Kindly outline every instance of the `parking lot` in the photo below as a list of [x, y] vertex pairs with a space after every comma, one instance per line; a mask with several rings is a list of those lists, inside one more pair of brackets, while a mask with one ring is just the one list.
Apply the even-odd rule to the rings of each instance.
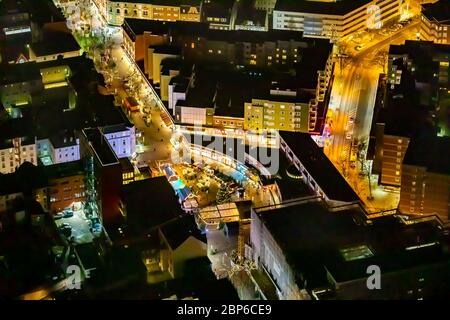
[[95, 234], [91, 231], [91, 227], [90, 220], [86, 218], [82, 203], [72, 205], [73, 211], [73, 216], [60, 218], [55, 221], [57, 226], [60, 231], [65, 227], [69, 226], [71, 229], [71, 235], [67, 238], [72, 239], [73, 243], [78, 244], [83, 244], [93, 242], [94, 238], [99, 236], [101, 232], [96, 232]]

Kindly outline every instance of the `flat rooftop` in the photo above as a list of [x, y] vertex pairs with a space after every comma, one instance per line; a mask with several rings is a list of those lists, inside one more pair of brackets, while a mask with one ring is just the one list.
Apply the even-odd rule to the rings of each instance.
[[[396, 217], [388, 217], [377, 219], [370, 227], [355, 222], [364, 214], [360, 207], [340, 208], [337, 212], [335, 208], [330, 208], [321, 200], [309, 200], [304, 202], [267, 211], [255, 211], [282, 250], [287, 260], [298, 279], [306, 279], [309, 289], [327, 284], [327, 270], [337, 282], [342, 282], [367, 277], [367, 266], [374, 264], [379, 265], [384, 272], [391, 272], [415, 266], [424, 265], [433, 261], [441, 261], [450, 262], [450, 256], [444, 252], [439, 244], [435, 246], [429, 244], [439, 243], [439, 236], [436, 226], [431, 223], [424, 223], [409, 225], [404, 225]], [[430, 255], [430, 248], [434, 253]], [[423, 260], [418, 259], [419, 255]], [[425, 245], [423, 249], [419, 247]]]
[[422, 7], [422, 14], [428, 18], [429, 20], [438, 22], [444, 24], [450, 24], [450, 2], [446, 0], [440, 0], [434, 3], [423, 4]]
[[450, 175], [450, 137], [434, 137], [420, 137], [411, 141], [409, 145], [404, 160], [402, 164], [426, 167], [429, 172], [439, 173], [443, 174]]
[[126, 209], [127, 215], [127, 223], [134, 234], [146, 235], [150, 230], [160, 226], [165, 223], [178, 218], [184, 213], [175, 192], [165, 176], [153, 178], [133, 182], [123, 186], [121, 194], [122, 201]]
[[111, 165], [120, 163], [111, 147], [105, 137], [98, 128], [94, 129], [84, 129], [83, 132], [90, 144], [95, 154], [102, 165], [105, 166]]
[[333, 164], [323, 152], [323, 151], [314, 141], [309, 134], [303, 133], [280, 132], [281, 137], [300, 161], [306, 170], [313, 178], [328, 197], [333, 200], [348, 202], [352, 202], [361, 201], [358, 196]]

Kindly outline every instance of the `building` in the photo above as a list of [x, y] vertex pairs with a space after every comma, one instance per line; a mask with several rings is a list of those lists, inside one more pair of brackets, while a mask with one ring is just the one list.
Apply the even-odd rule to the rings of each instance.
[[[104, 132], [119, 158], [134, 156], [136, 143], [135, 138], [135, 129], [120, 109], [114, 106], [114, 100], [112, 96], [104, 96], [98, 91], [92, 91], [89, 86], [93, 85], [100, 89], [103, 85], [102, 80], [92, 67], [92, 62], [84, 57], [78, 57], [45, 61], [38, 63], [34, 61], [22, 64], [3, 65], [2, 70], [6, 71], [0, 78], [0, 93], [5, 112], [5, 120], [0, 124], [1, 142], [3, 156], [0, 165], [2, 172], [10, 172], [23, 162], [28, 161], [34, 164], [48, 165], [81, 160], [80, 149], [79, 132], [86, 127], [100, 127]], [[21, 148], [20, 154], [17, 148]]]
[[75, 161], [75, 162], [56, 164], [48, 166], [35, 166], [28, 162], [23, 163], [14, 173], [0, 175], [0, 179], [2, 186], [0, 200], [0, 212], [7, 211], [12, 208], [19, 199], [30, 198], [37, 201], [42, 207], [44, 211], [54, 214], [61, 211], [76, 202], [85, 202], [85, 169], [82, 161]]
[[236, 2], [236, 17], [234, 23], [234, 30], [243, 30], [256, 31], [267, 32], [269, 28], [269, 16], [267, 10], [261, 10], [257, 9], [254, 5], [254, 0], [241, 0]]
[[[279, 30], [290, 30], [303, 32], [303, 37], [328, 38], [334, 41], [349, 36], [354, 33], [368, 29], [378, 29], [387, 24], [400, 18], [403, 6], [401, 0], [356, 0], [334, 1], [325, 1], [319, 0], [315, 1], [299, 0], [301, 1], [287, 0], [277, 0], [273, 12], [273, 28]], [[270, 2], [268, 8], [273, 4]]]
[[161, 80], [161, 64], [164, 59], [175, 59], [180, 57], [180, 48], [164, 45], [162, 46], [154, 46], [148, 48], [148, 62], [147, 69], [148, 78], [154, 82], [152, 83], [159, 84]]
[[432, 41], [436, 43], [446, 44], [450, 44], [450, 4], [446, 0], [441, 0], [434, 3], [423, 4], [422, 7], [421, 25], [420, 34], [420, 39], [428, 41]]
[[303, 133], [280, 132], [280, 148], [287, 158], [289, 162], [295, 166], [302, 178], [310, 187], [315, 193], [327, 201], [336, 205], [341, 205], [360, 201], [358, 196], [332, 163], [326, 156], [323, 151], [314, 141], [309, 134]]
[[178, 279], [184, 277], [186, 264], [191, 260], [203, 257], [207, 257], [207, 249], [206, 236], [200, 232], [192, 216], [184, 216], [168, 223], [158, 228], [158, 235], [160, 242], [161, 248], [155, 257], [155, 251], [144, 253], [144, 262], [148, 271], [148, 282], [153, 283], [161, 281], [165, 276], [167, 280], [170, 279]]
[[[266, 32], [255, 32], [243, 30], [234, 31], [210, 30], [207, 25], [200, 23], [166, 23], [154, 21], [143, 21], [136, 19], [126, 19], [123, 29], [124, 31], [125, 47], [129, 54], [138, 61], [144, 59], [146, 71], [151, 69], [145, 57], [149, 47], [155, 47], [164, 45], [181, 49], [181, 57], [191, 63], [205, 61], [227, 63], [233, 66], [237, 65], [286, 70], [295, 69], [302, 63], [302, 59], [309, 59], [312, 52], [318, 60], [317, 65], [322, 63], [321, 70], [323, 70], [331, 53], [331, 46], [327, 40], [311, 40], [300, 38], [297, 32], [270, 30]], [[305, 65], [312, 62], [308, 61]]]
[[260, 10], [265, 10], [269, 13], [272, 13], [275, 7], [277, 0], [255, 0], [255, 8], [259, 9]]
[[449, 78], [449, 46], [422, 41], [408, 41], [403, 45], [391, 47], [389, 53], [389, 63], [386, 87], [379, 95], [384, 96], [382, 108], [378, 111], [373, 123], [372, 134], [374, 141], [372, 145], [374, 152], [373, 172], [379, 175], [379, 180], [387, 189], [392, 187], [400, 192], [399, 211], [407, 215], [437, 215], [444, 221], [448, 221], [449, 205], [447, 149], [450, 134], [448, 117], [449, 107], [448, 103], [450, 83]]
[[41, 151], [39, 155], [41, 160], [46, 157], [46, 151], [48, 151], [48, 155], [50, 155], [50, 161], [55, 164], [68, 162], [80, 160], [80, 142], [78, 137], [73, 133], [67, 134], [63, 133], [58, 135], [54, 135], [49, 138], [44, 140], [46, 143], [48, 140], [48, 144], [38, 143], [38, 150]]
[[[318, 71], [311, 65], [309, 70], [305, 68], [303, 74], [299, 77], [284, 75], [277, 76], [263, 71], [253, 71], [249, 68], [238, 71], [229, 71], [228, 67], [205, 68], [196, 66], [190, 76], [182, 78], [182, 74], [171, 78], [168, 89], [169, 109], [173, 108], [175, 121], [181, 124], [210, 126], [259, 132], [266, 130], [278, 130], [316, 133], [321, 131], [331, 82], [329, 74], [333, 71], [319, 71], [318, 80], [310, 79], [307, 75], [317, 75]], [[251, 90], [246, 85], [252, 84]]]
[[244, 126], [245, 129], [257, 132], [264, 130], [275, 130], [290, 131], [309, 132], [309, 101], [302, 103], [293, 97], [279, 96], [272, 101], [266, 100], [252, 99], [251, 103], [245, 103]]
[[410, 215], [436, 215], [445, 222], [449, 221], [450, 217], [450, 157], [449, 153], [450, 147], [450, 137], [437, 137], [425, 139], [417, 139], [412, 142], [408, 148], [403, 162], [402, 169], [400, 199], [399, 208], [400, 212]]
[[102, 131], [105, 137], [114, 151], [116, 156], [120, 159], [123, 158], [133, 158], [136, 154], [136, 134], [134, 125], [130, 123], [126, 123], [117, 125], [107, 126], [102, 129]]
[[[245, 105], [228, 108], [215, 108], [214, 117], [212, 111], [204, 108], [198, 108], [198, 104], [181, 106], [192, 116], [199, 117], [199, 122], [212, 126], [241, 129], [245, 127], [254, 130], [259, 130], [276, 128], [293, 131], [320, 133], [323, 129], [333, 75], [334, 65], [331, 55], [331, 46], [328, 40], [313, 40], [298, 39], [298, 33], [287, 31], [256, 32], [243, 30], [235, 31], [211, 30], [205, 24], [195, 23], [142, 21], [135, 19], [126, 19], [123, 29], [125, 36], [126, 50], [139, 62], [143, 60], [145, 72], [160, 89], [160, 94], [163, 101], [168, 101], [169, 109], [174, 110], [177, 101], [189, 99], [186, 95], [193, 96], [187, 93], [192, 85], [191, 81], [193, 74], [192, 65], [210, 63], [232, 68], [248, 69], [248, 74], [263, 75], [262, 69], [274, 70], [273, 84], [260, 95], [250, 97], [245, 103], [252, 103], [252, 99], [266, 100], [276, 105], [280, 102], [294, 103], [297, 109], [302, 108], [303, 112], [292, 122], [290, 118], [284, 117], [285, 123], [276, 123], [268, 118], [267, 124], [251, 123], [244, 114]], [[294, 76], [286, 76], [287, 72]], [[272, 117], [266, 113], [266, 117]]]
[[163, 21], [185, 21], [200, 22], [201, 14], [201, 0], [129, 0], [109, 0], [106, 6], [107, 14], [107, 20], [110, 24], [120, 26], [123, 22], [125, 18], [132, 18]]
[[[43, 40], [46, 36], [45, 31], [55, 29], [56, 26], [65, 26], [65, 20], [62, 14], [51, 1], [47, 1], [40, 3], [30, 0], [15, 1], [13, 0], [4, 0], [0, 5], [0, 61], [4, 63], [12, 64], [29, 62], [31, 58], [30, 46]], [[64, 46], [64, 43], [59, 43], [54, 46]]]
[[94, 129], [83, 129], [80, 137], [81, 155], [86, 163], [86, 196], [87, 200], [90, 204], [90, 209], [92, 213], [101, 217], [104, 225], [114, 224], [121, 219], [122, 215], [120, 209], [120, 193], [123, 182], [123, 176], [122, 167], [118, 158], [102, 132], [98, 128]]
[[384, 107], [379, 113], [374, 123], [372, 135], [376, 137], [375, 154], [373, 168], [375, 173], [379, 174], [379, 180], [382, 185], [401, 187], [402, 164], [409, 145], [417, 138], [425, 136], [433, 137], [440, 136], [449, 136], [449, 125], [447, 116], [448, 108], [446, 101], [448, 97], [449, 81], [449, 60], [448, 56], [450, 48], [445, 45], [441, 45], [420, 41], [407, 41], [404, 45], [390, 46], [387, 85], [384, 102]]
[[59, 58], [69, 58], [76, 57], [81, 55], [81, 48], [71, 34], [68, 34], [60, 32], [54, 32], [49, 35], [44, 36], [44, 41], [33, 43], [29, 46], [29, 61], [34, 61], [39, 62], [55, 60]]
[[6, 174], [14, 172], [16, 168], [17, 168], [25, 162], [29, 162], [35, 165], [38, 165], [37, 155], [36, 138], [34, 134], [34, 130], [30, 127], [30, 123], [25, 119], [11, 119], [13, 120], [3, 122], [0, 126], [0, 137], [3, 137], [0, 141], [0, 173]]
[[[279, 207], [253, 209], [251, 217], [250, 247], [247, 247], [247, 257], [251, 257], [258, 265], [259, 277], [254, 277], [255, 281], [262, 290], [262, 296], [285, 300], [317, 300], [330, 299], [334, 300], [403, 299], [429, 299], [446, 296], [448, 290], [449, 268], [450, 258], [440, 230], [434, 222], [427, 222], [406, 224], [394, 217], [383, 217], [366, 224], [365, 215], [359, 206], [351, 206], [329, 207], [323, 200], [313, 199], [305, 199]], [[368, 278], [373, 272], [369, 269], [378, 265], [380, 272], [381, 290], [370, 290], [367, 285]]]
[[234, 22], [236, 14], [236, 1], [222, 0], [204, 0], [202, 8], [202, 16], [201, 21], [208, 24], [210, 29], [225, 30], [234, 30]]
[[42, 204], [49, 212], [53, 213], [62, 212], [66, 207], [71, 207], [74, 202], [85, 202], [86, 199], [85, 194], [85, 167], [83, 161], [75, 161], [73, 162], [52, 165], [43, 167], [44, 173], [48, 180], [47, 202]]

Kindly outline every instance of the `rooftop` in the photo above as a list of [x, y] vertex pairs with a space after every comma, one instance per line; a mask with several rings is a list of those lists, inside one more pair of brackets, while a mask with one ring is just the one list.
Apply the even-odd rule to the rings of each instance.
[[141, 235], [153, 228], [160, 226], [162, 224], [178, 218], [183, 214], [179, 201], [172, 187], [165, 176], [132, 182], [124, 186], [122, 192], [122, 201], [126, 209], [127, 217], [127, 222], [133, 232]]
[[449, 61], [450, 45], [441, 45], [423, 41], [406, 41], [404, 45], [391, 45], [389, 52], [392, 65], [397, 71], [401, 71], [401, 82], [387, 88], [385, 108], [380, 109], [376, 122], [385, 124], [385, 134], [414, 138], [425, 135], [430, 136], [436, 136], [440, 130], [445, 135], [450, 135], [450, 120], [446, 114], [450, 107], [447, 90], [450, 86], [450, 68], [444, 69], [445, 64]]
[[446, 0], [440, 0], [434, 3], [423, 4], [422, 7], [422, 14], [428, 18], [430, 20], [445, 24], [450, 24], [450, 3]]
[[35, 55], [39, 57], [51, 55], [76, 51], [80, 51], [80, 47], [74, 38], [70, 33], [58, 32], [54, 32], [46, 35], [43, 42], [34, 43], [30, 44], [30, 47], [35, 54]]
[[102, 166], [106, 166], [120, 163], [106, 138], [105, 137], [98, 128], [94, 129], [85, 129], [82, 131], [84, 135], [89, 143], [94, 153]]
[[[277, 174], [272, 177], [269, 182], [273, 182], [277, 184], [280, 191], [281, 195], [283, 201], [287, 201], [314, 195], [313, 191], [310, 189], [303, 179], [297, 178], [293, 176], [302, 177], [301, 173], [292, 165], [291, 165], [286, 157], [283, 152], [279, 149], [272, 149], [272, 152], [278, 153], [278, 158], [279, 166]], [[261, 151], [261, 154], [270, 154], [265, 151]]]
[[55, 164], [48, 166], [44, 166], [40, 167], [44, 171], [46, 176], [49, 179], [56, 179], [63, 178], [71, 176], [80, 175], [85, 175], [85, 168], [82, 160], [77, 160], [79, 161], [74, 161], [70, 162]]
[[[434, 259], [450, 262], [449, 256], [444, 253], [438, 244], [435, 249], [437, 253], [432, 259], [429, 255], [428, 248], [415, 248], [423, 244], [427, 244], [439, 241], [439, 234], [436, 227], [431, 223], [424, 223], [409, 225], [404, 225], [394, 217], [387, 217], [378, 219], [370, 226], [366, 226], [357, 222], [364, 213], [360, 207], [330, 208], [323, 201], [317, 200], [308, 200], [296, 204], [266, 211], [259, 211], [255, 209], [258, 215], [284, 253], [301, 286], [306, 280], [308, 289], [327, 284], [327, 269], [336, 281], [340, 282], [367, 277], [366, 268], [372, 264], [379, 265], [384, 272], [388, 272], [425, 264]], [[424, 260], [411, 259], [417, 255]]]
[[332, 163], [326, 156], [323, 151], [314, 141], [309, 134], [303, 133], [280, 132], [281, 137], [293, 152], [307, 171], [313, 178], [326, 195], [326, 196], [332, 200], [347, 202], [354, 202], [360, 200], [358, 196]]
[[167, 241], [172, 250], [175, 250], [187, 240], [191, 236], [197, 239], [206, 243], [206, 235], [202, 234], [198, 228], [192, 215], [186, 215], [168, 223], [163, 225], [160, 230], [164, 237]]
[[422, 136], [417, 139], [412, 140], [409, 145], [403, 163], [406, 165], [410, 165], [426, 167], [428, 172], [440, 173], [450, 175], [450, 137], [426, 137]]

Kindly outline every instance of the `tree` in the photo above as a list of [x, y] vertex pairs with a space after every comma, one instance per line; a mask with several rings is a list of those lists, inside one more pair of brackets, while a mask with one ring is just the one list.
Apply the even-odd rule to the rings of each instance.
[[360, 173], [362, 176], [367, 175], [368, 179], [369, 189], [369, 199], [373, 199], [373, 197], [371, 187], [371, 171], [366, 160], [368, 146], [369, 144], [369, 139], [366, 137], [357, 140], [355, 143], [357, 155], [357, 159], [360, 164]]
[[382, 68], [383, 73], [386, 73], [386, 68], [388, 57], [389, 56], [388, 51], [384, 50], [380, 51], [378, 51], [373, 61], [375, 64]]
[[227, 185], [226, 183], [222, 183], [220, 186], [220, 187], [216, 196], [216, 200], [217, 204], [220, 204], [228, 202], [230, 198], [230, 195], [227, 189]]
[[347, 43], [340, 41], [336, 43], [336, 53], [335, 57], [338, 59], [340, 70], [341, 75], [343, 71], [353, 60], [353, 58], [350, 53], [349, 46]]

